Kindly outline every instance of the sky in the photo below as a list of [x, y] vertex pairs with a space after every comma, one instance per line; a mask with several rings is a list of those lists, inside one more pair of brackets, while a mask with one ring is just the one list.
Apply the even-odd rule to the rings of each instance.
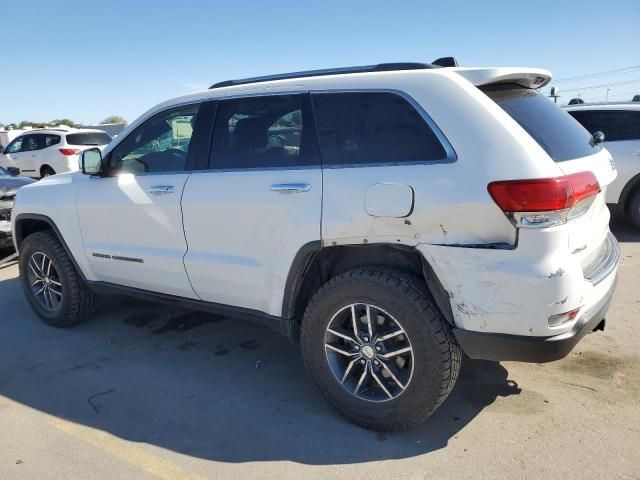
[[[428, 62], [443, 56], [455, 56], [462, 66], [529, 66], [549, 69], [557, 80], [562, 102], [579, 95], [586, 100], [603, 100], [609, 87], [609, 100], [629, 99], [640, 90], [640, 0], [525, 2], [501, 1], [321, 1], [281, 1], [147, 0], [62, 1], [12, 0], [1, 3], [0, 123], [68, 118], [86, 124], [96, 123], [110, 115], [121, 115], [130, 122], [154, 105], [173, 96], [203, 89], [220, 80], [311, 69], [402, 61]], [[605, 72], [636, 67], [611, 74]]]

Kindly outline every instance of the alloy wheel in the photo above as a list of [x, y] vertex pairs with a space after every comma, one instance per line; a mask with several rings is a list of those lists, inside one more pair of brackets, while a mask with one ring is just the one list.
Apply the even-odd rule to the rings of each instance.
[[381, 308], [368, 303], [355, 303], [343, 307], [332, 317], [325, 331], [325, 353], [330, 368], [335, 378], [349, 393], [362, 400], [377, 402], [383, 402], [395, 399], [407, 389], [412, 378], [414, 366], [413, 348], [406, 332], [395, 318]]
[[63, 296], [62, 285], [59, 275], [52, 260], [47, 255], [42, 252], [35, 252], [30, 256], [28, 275], [29, 283], [34, 297], [43, 308], [49, 311], [53, 312], [61, 305]]

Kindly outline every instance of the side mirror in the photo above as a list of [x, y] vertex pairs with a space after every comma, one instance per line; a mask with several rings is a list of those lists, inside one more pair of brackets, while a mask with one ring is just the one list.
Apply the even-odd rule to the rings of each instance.
[[605, 134], [601, 131], [597, 131], [592, 135], [592, 139], [591, 141], [594, 146], [602, 143], [605, 139]]
[[6, 167], [6, 169], [10, 176], [16, 177], [20, 175], [20, 169], [16, 167]]
[[85, 150], [81, 153], [80, 164], [81, 170], [83, 174], [90, 175], [100, 175], [102, 168], [102, 155], [100, 149], [96, 148], [93, 148]]

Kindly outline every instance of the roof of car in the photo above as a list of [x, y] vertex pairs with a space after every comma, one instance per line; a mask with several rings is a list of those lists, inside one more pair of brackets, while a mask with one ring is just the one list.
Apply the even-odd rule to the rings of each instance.
[[30, 134], [35, 134], [48, 133], [59, 134], [63, 133], [65, 134], [88, 133], [106, 133], [102, 130], [96, 129], [69, 128], [48, 127], [46, 128], [35, 128], [22, 132], [18, 137]]
[[630, 102], [598, 102], [568, 105], [563, 106], [564, 109], [573, 111], [574, 110], [640, 110], [640, 102]]
[[[350, 83], [366, 78], [371, 79], [379, 79], [382, 83], [385, 79], [429, 75], [445, 75], [458, 74], [477, 86], [495, 83], [516, 83], [529, 88], [539, 88], [549, 83], [552, 74], [544, 69], [525, 67], [439, 67], [432, 64], [403, 63], [401, 64], [383, 64], [361, 67], [349, 67], [343, 70], [337, 69], [303, 72], [297, 72], [301, 75], [291, 74], [276, 75], [218, 82], [209, 89], [176, 97], [163, 102], [152, 109], [203, 99], [240, 95], [247, 95], [307, 89], [334, 88], [339, 83], [345, 86]], [[400, 65], [399, 69], [387, 69], [391, 65]]]
[[425, 76], [449, 76], [462, 77], [478, 87], [495, 83], [515, 83], [528, 88], [539, 88], [549, 83], [552, 74], [544, 69], [525, 67], [452, 67], [435, 65], [437, 61], [430, 64], [418, 64], [402, 63], [399, 69], [388, 69], [389, 64], [379, 64], [363, 71], [353, 71], [354, 67], [349, 67], [344, 71], [332, 71], [328, 73], [324, 71], [319, 75], [313, 75], [296, 76], [290, 73], [283, 76], [254, 77], [245, 81], [227, 81], [214, 84], [214, 88], [190, 93], [169, 99], [154, 106], [129, 125], [119, 136], [125, 136], [149, 116], [167, 108], [211, 99], [241, 97], [254, 95], [279, 94], [306, 91], [393, 88], [393, 85], [403, 85], [404, 81], [413, 82]]

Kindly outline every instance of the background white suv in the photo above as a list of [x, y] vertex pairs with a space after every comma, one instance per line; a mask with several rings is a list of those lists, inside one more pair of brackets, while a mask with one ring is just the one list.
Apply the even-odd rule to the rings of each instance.
[[618, 172], [616, 180], [608, 187], [606, 197], [607, 203], [613, 205], [616, 212], [625, 216], [631, 220], [636, 227], [640, 229], [640, 102], [630, 102], [628, 103], [591, 104], [583, 104], [567, 107], [567, 111], [591, 133], [601, 131], [605, 136], [603, 144], [612, 155]]
[[515, 68], [440, 68], [430, 64], [385, 64], [218, 83], [212, 89], [166, 101], [144, 114], [103, 151], [91, 148], [82, 153], [82, 172], [58, 175], [18, 190], [12, 221], [23, 289], [33, 309], [48, 324], [65, 327], [91, 316], [98, 292], [116, 292], [170, 302], [270, 325], [301, 344], [304, 361], [319, 390], [344, 416], [370, 429], [405, 429], [424, 420], [446, 399], [458, 376], [463, 351], [472, 358], [542, 362], [562, 358], [588, 333], [601, 328], [614, 290], [619, 256], [618, 244], [609, 231], [609, 212], [604, 201], [607, 186], [616, 178], [609, 154], [575, 121], [536, 90], [551, 79], [546, 70]]
[[100, 130], [50, 128], [31, 130], [18, 136], [4, 148], [0, 157], [0, 167], [16, 167], [20, 169], [20, 175], [25, 177], [40, 178], [59, 173], [78, 170], [79, 153], [88, 148], [96, 147], [103, 148], [111, 141], [111, 137], [105, 132]]

